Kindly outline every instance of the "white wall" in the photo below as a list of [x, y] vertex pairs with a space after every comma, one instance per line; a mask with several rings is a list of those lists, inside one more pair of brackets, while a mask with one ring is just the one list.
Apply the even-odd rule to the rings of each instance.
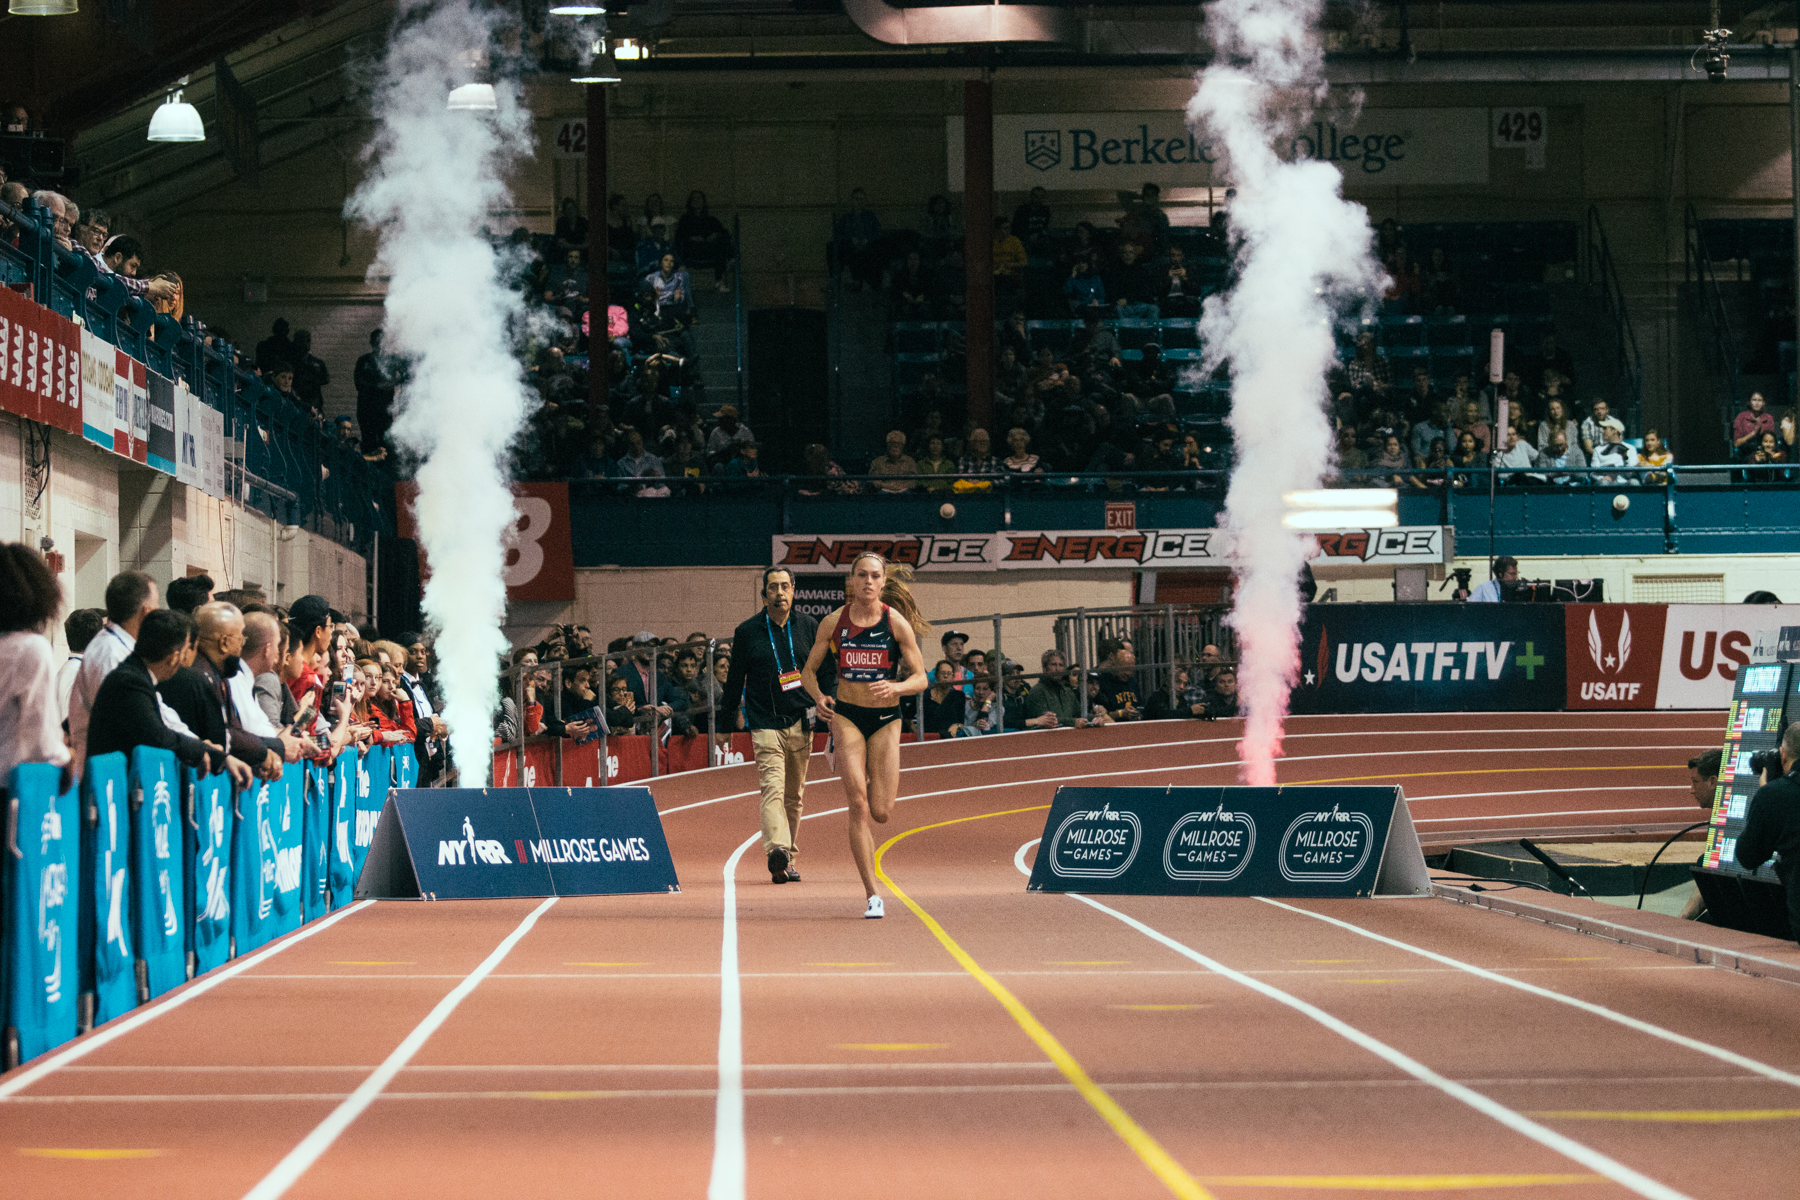
[[[1670, 603], [1737, 603], [1752, 591], [1768, 590], [1791, 602], [1800, 599], [1800, 554], [1618, 556], [1614, 557], [1540, 556], [1518, 558], [1522, 579], [1599, 579], [1603, 581], [1606, 602]], [[1318, 567], [1314, 573], [1321, 591], [1336, 586], [1340, 603], [1393, 601], [1392, 570], [1368, 567]], [[1452, 566], [1472, 569], [1471, 582], [1477, 584], [1489, 577], [1486, 557], [1460, 555]], [[1430, 600], [1450, 600], [1449, 591], [1437, 579], [1430, 584]]]

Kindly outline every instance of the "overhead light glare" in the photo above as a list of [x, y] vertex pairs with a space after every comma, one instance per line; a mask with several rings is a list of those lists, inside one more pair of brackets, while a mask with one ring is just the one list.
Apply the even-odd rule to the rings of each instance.
[[9, 0], [8, 11], [9, 15], [30, 16], [49, 16], [72, 15], [78, 12], [78, 0]]
[[645, 57], [645, 49], [643, 43], [636, 39], [630, 38], [621, 38], [616, 41], [615, 50], [616, 57], [620, 60], [629, 61], [638, 61]]
[[553, 3], [548, 11], [552, 15], [578, 17], [604, 15], [607, 11], [604, 5], [592, 3]]
[[1284, 503], [1291, 509], [1345, 509], [1392, 508], [1397, 505], [1398, 491], [1392, 488], [1341, 488], [1290, 492], [1283, 496]]
[[485, 83], [469, 83], [455, 88], [448, 95], [447, 108], [451, 111], [495, 111], [498, 107], [493, 85]]
[[203, 122], [195, 107], [183, 100], [183, 90], [189, 79], [184, 76], [178, 81], [181, 86], [169, 92], [163, 104], [153, 113], [147, 133], [147, 140], [154, 142], [187, 143], [203, 142], [205, 138]]

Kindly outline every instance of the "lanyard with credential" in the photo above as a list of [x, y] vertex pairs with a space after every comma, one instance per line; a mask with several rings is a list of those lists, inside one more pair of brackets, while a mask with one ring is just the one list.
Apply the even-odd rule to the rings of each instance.
[[786, 632], [790, 658], [791, 668], [783, 671], [780, 661], [778, 649], [772, 633], [772, 622], [765, 611], [765, 628], [770, 641], [772, 656], [775, 662], [782, 692], [794, 691], [802, 686], [801, 676], [792, 639], [792, 613], [784, 628]]

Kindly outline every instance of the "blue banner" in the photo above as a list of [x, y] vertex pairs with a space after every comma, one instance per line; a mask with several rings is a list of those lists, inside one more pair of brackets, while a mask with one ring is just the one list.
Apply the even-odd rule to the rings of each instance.
[[150, 1000], [181, 984], [187, 979], [186, 944], [183, 916], [185, 905], [181, 818], [181, 771], [172, 752], [139, 745], [130, 754], [132, 797], [131, 832], [133, 933], [139, 958], [139, 1002]]
[[305, 768], [302, 764], [286, 764], [281, 780], [270, 787], [273, 805], [270, 816], [275, 843], [275, 891], [270, 936], [277, 936], [298, 929], [304, 919], [304, 898], [302, 883], [304, 874]]
[[400, 790], [409, 790], [416, 787], [419, 771], [414, 748], [408, 744], [390, 748], [392, 763], [393, 788]]
[[310, 759], [305, 765], [305, 811], [303, 868], [304, 920], [310, 921], [325, 915], [331, 910], [328, 877], [330, 843], [330, 817], [331, 795], [330, 776], [324, 764]]
[[613, 894], [680, 890], [663, 831], [647, 788], [571, 789], [488, 788], [394, 791], [378, 826], [370, 859], [358, 882], [357, 897], [422, 895], [430, 899]]
[[5, 1062], [6, 1068], [29, 1060], [74, 1038], [77, 1032], [80, 835], [78, 798], [73, 789], [59, 796], [60, 768], [47, 764], [17, 765], [9, 782], [8, 843], [4, 853], [4, 898], [6, 921], [0, 936], [0, 997], [10, 1049], [16, 1047], [16, 1060]]
[[386, 747], [372, 746], [362, 754], [357, 770], [357, 784], [353, 846], [355, 875], [359, 875], [373, 839], [375, 828], [391, 787], [391, 759]]
[[1558, 711], [1566, 705], [1565, 622], [1562, 606], [1526, 604], [1372, 604], [1321, 604], [1308, 607], [1302, 629], [1300, 676], [1290, 695], [1291, 710], [1297, 713], [1529, 711]]
[[331, 805], [331, 825], [328, 882], [331, 909], [336, 910], [351, 902], [358, 864], [352, 842], [355, 819], [355, 798], [358, 757], [354, 749], [345, 749], [335, 760], [330, 771]]
[[202, 776], [190, 768], [187, 772], [190, 816], [186, 824], [189, 872], [188, 905], [189, 943], [195, 975], [214, 968], [228, 961], [230, 945], [232, 827], [234, 809], [230, 777], [223, 772]]
[[276, 862], [277, 844], [273, 822], [279, 822], [283, 784], [256, 780], [250, 790], [237, 794], [232, 862], [233, 895], [231, 925], [235, 956], [244, 956], [271, 940], [275, 924]]
[[95, 993], [94, 1024], [99, 1025], [132, 1009], [137, 1004], [130, 889], [131, 825], [127, 760], [121, 751], [86, 759], [82, 784], [85, 795], [81, 918], [83, 988]]
[[1152, 895], [1344, 897], [1428, 893], [1429, 881], [1416, 835], [1400, 788], [1307, 786], [1294, 788], [1219, 787], [1203, 788], [1058, 788], [1045, 824], [1027, 890]]

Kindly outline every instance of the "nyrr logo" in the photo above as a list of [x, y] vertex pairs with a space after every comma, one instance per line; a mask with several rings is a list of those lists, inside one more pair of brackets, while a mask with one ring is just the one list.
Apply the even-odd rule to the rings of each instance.
[[464, 838], [456, 840], [439, 840], [438, 865], [469, 865], [474, 864], [509, 865], [514, 861], [507, 856], [501, 842], [494, 840], [477, 838], [469, 818], [465, 816], [462, 826]]
[[1025, 160], [1028, 165], [1041, 171], [1051, 170], [1061, 163], [1060, 131], [1055, 130], [1025, 131]]

